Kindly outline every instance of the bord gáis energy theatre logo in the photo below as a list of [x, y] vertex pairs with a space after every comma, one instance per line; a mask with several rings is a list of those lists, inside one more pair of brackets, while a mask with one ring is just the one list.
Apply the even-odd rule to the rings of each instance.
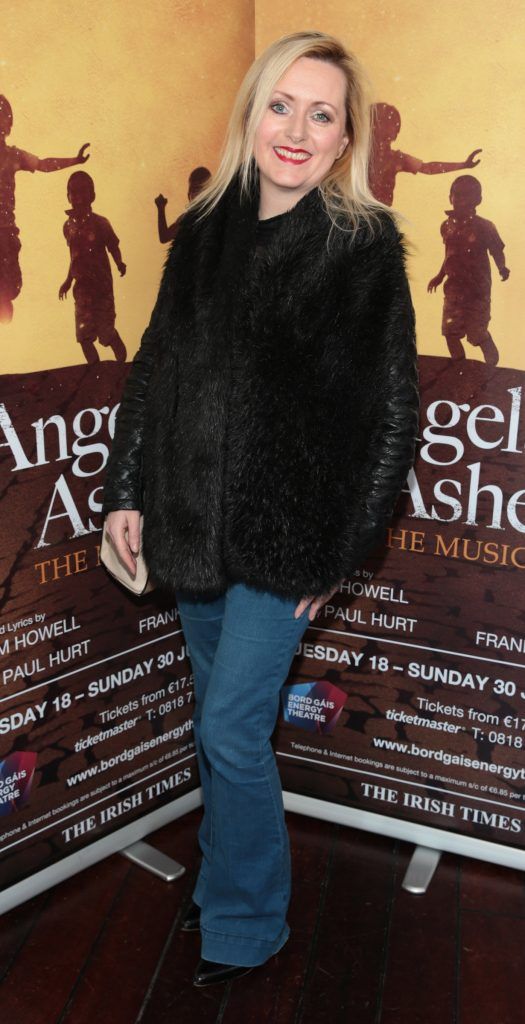
[[25, 751], [13, 753], [0, 762], [0, 818], [22, 808], [28, 802], [36, 764], [37, 753]]
[[284, 687], [281, 694], [284, 721], [314, 733], [321, 734], [327, 734], [332, 732], [338, 720], [345, 703], [346, 695], [342, 690], [327, 681], [318, 681], [305, 683], [295, 683]]

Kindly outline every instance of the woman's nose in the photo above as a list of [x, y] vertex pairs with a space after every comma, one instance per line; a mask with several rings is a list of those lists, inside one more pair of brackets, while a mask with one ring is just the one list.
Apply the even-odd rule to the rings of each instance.
[[305, 119], [302, 115], [296, 114], [290, 122], [289, 122], [287, 134], [291, 142], [296, 143], [304, 141], [307, 134]]

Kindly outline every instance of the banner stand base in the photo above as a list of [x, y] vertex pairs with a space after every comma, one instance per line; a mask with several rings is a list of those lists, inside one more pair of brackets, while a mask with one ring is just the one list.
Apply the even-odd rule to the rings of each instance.
[[439, 862], [441, 855], [441, 851], [427, 847], [421, 846], [416, 846], [405, 874], [402, 884], [402, 888], [413, 894], [425, 894]]
[[152, 846], [142, 841], [139, 841], [122, 850], [122, 854], [136, 864], [152, 873], [168, 883], [178, 878], [186, 872], [185, 867]]

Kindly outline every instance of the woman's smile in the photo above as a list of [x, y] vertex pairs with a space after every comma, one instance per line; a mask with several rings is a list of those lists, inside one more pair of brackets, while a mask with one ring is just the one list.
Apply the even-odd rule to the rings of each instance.
[[281, 161], [292, 163], [303, 163], [309, 159], [310, 159], [311, 155], [307, 150], [297, 150], [286, 147], [273, 147], [276, 154]]

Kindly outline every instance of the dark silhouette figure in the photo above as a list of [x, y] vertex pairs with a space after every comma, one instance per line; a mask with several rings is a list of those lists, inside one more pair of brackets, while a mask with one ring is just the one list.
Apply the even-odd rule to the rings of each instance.
[[70, 250], [70, 264], [67, 278], [59, 289], [59, 298], [64, 300], [72, 284], [75, 307], [76, 338], [88, 363], [95, 363], [100, 360], [94, 343], [97, 339], [104, 347], [111, 347], [117, 361], [125, 361], [127, 355], [125, 346], [115, 327], [115, 309], [111, 268], [107, 252], [111, 254], [122, 277], [127, 271], [121, 256], [118, 239], [108, 219], [93, 212], [91, 206], [95, 199], [94, 180], [86, 172], [78, 171], [70, 176], [67, 186], [67, 193], [71, 208], [65, 211], [69, 216], [62, 229]]
[[[164, 244], [174, 239], [176, 234], [179, 221], [179, 217], [168, 227], [166, 217], [166, 207], [168, 200], [161, 194], [155, 198], [158, 212], [158, 232], [160, 242]], [[202, 189], [211, 176], [211, 172], [205, 167], [199, 166], [190, 173], [188, 181], [188, 199], [191, 201]]]
[[372, 141], [369, 168], [369, 186], [373, 196], [390, 207], [393, 203], [396, 176], [399, 172], [420, 173], [431, 175], [475, 167], [480, 161], [473, 158], [483, 150], [477, 149], [471, 152], [464, 162], [425, 162], [400, 150], [392, 148], [392, 143], [398, 136], [401, 126], [401, 119], [398, 110], [391, 105], [381, 102], [372, 105], [371, 114]]
[[447, 218], [441, 225], [440, 229], [445, 247], [445, 258], [438, 274], [430, 280], [427, 289], [431, 293], [444, 281], [444, 299], [441, 329], [453, 359], [464, 359], [465, 353], [461, 340], [464, 336], [470, 344], [481, 347], [486, 363], [496, 366], [499, 359], [498, 350], [488, 330], [491, 307], [491, 273], [489, 253], [494, 260], [503, 282], [509, 277], [510, 271], [505, 265], [504, 244], [493, 222], [476, 215], [476, 207], [482, 202], [482, 189], [478, 179], [470, 175], [461, 175], [452, 182], [449, 198], [453, 208], [445, 211]]
[[84, 144], [74, 158], [49, 158], [41, 159], [33, 154], [6, 143], [6, 137], [10, 134], [13, 123], [13, 115], [11, 106], [5, 96], [0, 95], [0, 323], [10, 323], [13, 316], [13, 301], [20, 293], [22, 286], [22, 277], [19, 259], [21, 245], [18, 228], [15, 221], [15, 174], [19, 171], [33, 171], [50, 172], [85, 163], [89, 158], [89, 154], [84, 155], [89, 143]]

